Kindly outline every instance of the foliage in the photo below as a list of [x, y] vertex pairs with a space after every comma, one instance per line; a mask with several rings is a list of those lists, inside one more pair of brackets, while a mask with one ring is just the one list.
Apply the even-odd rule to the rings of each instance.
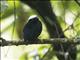
[[[22, 33], [24, 25], [28, 22], [27, 21], [28, 17], [35, 14], [39, 16], [41, 23], [42, 21], [43, 29], [41, 35], [37, 38], [42, 39], [49, 39], [49, 37], [48, 32], [44, 23], [42, 20], [42, 19], [38, 13], [27, 5], [26, 5], [19, 1], [15, 1], [15, 3], [13, 0], [9, 0], [5, 2], [9, 5], [7, 5], [8, 7], [6, 8], [5, 6], [6, 4], [2, 4], [2, 7], [0, 2], [0, 8], [3, 10], [0, 10], [0, 18], [1, 24], [0, 22], [1, 29], [1, 33], [0, 31], [1, 37], [2, 37], [8, 41], [13, 41], [11, 40], [16, 41], [23, 40], [23, 33]], [[51, 0], [51, 4], [53, 8], [53, 11], [57, 17], [57, 18], [59, 22], [66, 37], [70, 39], [75, 38], [76, 38], [78, 35], [80, 39], [80, 7], [76, 2], [72, 0], [72, 1], [54, 0], [56, 1]], [[39, 56], [37, 57], [42, 58], [45, 60], [50, 60], [48, 59], [52, 60], [55, 59], [53, 60], [57, 60], [57, 59], [54, 54], [55, 52], [52, 51], [52, 46], [48, 44], [38, 45], [34, 44], [36, 45], [19, 46], [18, 46], [14, 48], [9, 47], [8, 54], [6, 48], [8, 47], [3, 47], [0, 49], [5, 50], [0, 53], [3, 54], [2, 56], [2, 60], [26, 60], [29, 59], [27, 60], [32, 60], [34, 57], [35, 59], [35, 57], [37, 53]], [[16, 50], [18, 54], [16, 55], [18, 55], [16, 59], [14, 55], [16, 54], [16, 52], [13, 56], [12, 50], [14, 53]], [[77, 58], [77, 60], [79, 60], [80, 56], [80, 52], [79, 51]], [[11, 54], [14, 58], [15, 59], [12, 59], [10, 55], [9, 56], [10, 52]], [[69, 21], [70, 23], [72, 19], [72, 25], [69, 25]], [[32, 55], [29, 54], [31, 54], [32, 52], [36, 52], [36, 54], [35, 53]], [[68, 21], [68, 23], [65, 22], [66, 18]], [[5, 58], [4, 54], [5, 56], [7, 53], [7, 55]], [[46, 54], [46, 57], [43, 56]], [[74, 25], [73, 26], [73, 27], [70, 26]], [[80, 47], [78, 46], [77, 46], [78, 48]], [[21, 54], [21, 55], [19, 54], [20, 52]], [[28, 55], [29, 55], [31, 55], [29, 57]], [[51, 48], [50, 50], [48, 49]], [[70, 16], [71, 14], [71, 18]], [[72, 17], [73, 16], [75, 17]]]

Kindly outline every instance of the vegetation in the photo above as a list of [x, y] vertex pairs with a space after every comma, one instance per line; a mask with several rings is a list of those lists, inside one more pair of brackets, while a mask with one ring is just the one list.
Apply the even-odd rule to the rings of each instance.
[[[10, 0], [6, 0], [8, 1], [0, 1], [0, 9], [1, 7], [0, 14], [0, 24], [1, 28], [0, 26], [1, 30], [0, 28], [1, 39], [2, 38], [11, 43], [11, 41], [15, 42], [15, 41], [19, 42], [17, 41], [23, 41], [23, 30], [24, 26], [28, 21], [29, 16], [33, 15], [37, 15], [39, 18], [41, 22], [43, 27], [42, 30], [42, 31], [39, 37], [38, 37], [41, 41], [42, 43], [45, 40], [50, 40], [48, 39], [52, 40], [51, 39], [48, 29], [47, 31], [48, 28], [47, 28], [45, 23], [44, 23], [43, 19], [36, 10], [31, 8], [29, 5], [25, 4], [18, 0], [16, 1]], [[55, 15], [61, 27], [66, 39], [70, 41], [77, 40], [77, 38], [80, 38], [80, 5], [79, 1], [75, 1], [73, 0], [69, 1], [65, 0], [54, 0], [56, 1], [50, 0], [51, 5], [53, 10], [53, 12]], [[1, 60], [58, 60], [57, 56], [56, 58], [57, 51], [54, 51], [54, 47], [53, 47], [52, 43], [50, 44], [33, 44], [25, 45], [27, 44], [22, 45], [24, 44], [21, 45], [21, 44], [17, 46], [15, 44], [8, 46], [7, 45], [1, 46]], [[76, 60], [80, 60], [80, 47], [79, 45], [75, 46], [77, 47], [77, 56]]]

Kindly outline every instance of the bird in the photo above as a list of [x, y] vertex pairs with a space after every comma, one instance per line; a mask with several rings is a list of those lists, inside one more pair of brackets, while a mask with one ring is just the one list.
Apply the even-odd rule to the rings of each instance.
[[38, 15], [33, 15], [28, 18], [28, 23], [26, 24], [25, 25], [23, 29], [23, 37], [25, 42], [34, 43], [38, 41], [36, 40], [41, 33], [42, 31], [42, 24], [38, 17], [36, 16]]
[[[19, 0], [22, 2], [25, 4], [26, 4], [36, 11], [37, 13], [38, 11], [38, 14], [44, 19], [42, 21], [44, 22], [50, 35], [50, 38], [65, 38], [64, 32], [63, 32], [61, 27], [57, 20], [55, 13], [54, 13], [51, 5], [50, 0], [42, 0], [44, 1], [40, 0], [25, 0], [27, 1], [23, 0]], [[68, 51], [66, 50], [69, 46], [68, 44], [62, 44], [62, 46], [61, 48], [61, 45], [60, 44], [56, 44], [56, 43], [51, 46], [53, 46], [55, 51], [62, 51], [62, 48], [63, 46], [63, 49], [65, 49], [65, 52]], [[71, 48], [70, 50], [69, 52], [70, 54], [68, 54], [72, 56], [72, 58], [74, 58], [74, 60], [75, 60], [74, 55], [75, 57], [76, 55], [76, 51], [75, 52], [74, 50], [76, 50], [76, 49], [75, 47], [74, 49], [72, 48], [70, 47], [72, 46], [69, 47]], [[57, 55], [58, 59], [60, 60], [64, 60], [63, 56], [59, 55]], [[74, 53], [71, 53], [71, 50], [72, 50], [74, 51], [72, 52]], [[59, 36], [57, 35], [62, 34]]]
[[[59, 23], [58, 22], [58, 21], [54, 13], [51, 5], [50, 0], [42, 0], [44, 1], [40, 0], [25, 0], [27, 1], [23, 0], [19, 0], [23, 3], [26, 4], [36, 11], [37, 13], [38, 11], [38, 13], [42, 18], [42, 20], [45, 24], [47, 28], [48, 33], [49, 31], [50, 38], [55, 38], [59, 37], [60, 38], [64, 38], [65, 36]], [[61, 35], [61, 36], [58, 35], [62, 34]]]

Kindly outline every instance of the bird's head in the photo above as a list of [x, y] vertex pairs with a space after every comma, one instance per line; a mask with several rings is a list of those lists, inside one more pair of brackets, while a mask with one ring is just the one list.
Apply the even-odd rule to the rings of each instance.
[[30, 22], [35, 23], [39, 20], [37, 16], [38, 15], [33, 15], [29, 17], [28, 20]]

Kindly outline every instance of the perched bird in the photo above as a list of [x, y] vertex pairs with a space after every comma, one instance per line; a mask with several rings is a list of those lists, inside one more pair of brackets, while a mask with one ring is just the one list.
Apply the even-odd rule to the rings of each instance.
[[29, 17], [27, 25], [26, 23], [23, 29], [23, 36], [25, 43], [26, 41], [31, 43], [35, 43], [37, 38], [40, 34], [42, 30], [42, 26], [41, 22], [40, 22], [38, 17], [35, 15], [33, 15]]
[[[57, 20], [56, 16], [53, 11], [50, 1], [51, 0], [42, 0], [44, 1], [40, 0], [25, 0], [27, 1], [23, 0], [19, 0], [22, 2], [28, 5], [37, 12], [38, 12], [39, 15], [43, 18], [43, 22], [44, 22], [46, 26], [50, 36], [50, 38], [55, 38], [53, 37], [58, 38], [58, 37], [61, 38], [65, 38], [64, 32], [63, 32], [61, 27]], [[61, 45], [59, 44], [55, 44], [57, 43], [53, 44], [55, 52], [56, 51], [62, 51], [62, 49], [63, 46], [63, 50], [64, 48], [66, 53], [67, 50], [66, 50], [69, 46], [70, 45], [65, 44], [62, 44], [62, 46], [61, 48]], [[77, 49], [75, 48], [76, 49], [71, 48], [71, 46], [70, 47], [71, 49], [70, 48], [69, 54], [70, 52], [69, 56], [70, 54], [72, 58], [74, 58], [74, 60], [75, 60], [75, 58], [72, 56], [76, 56], [76, 52], [75, 54], [76, 51], [73, 51], [73, 53], [71, 53], [71, 50], [73, 50]], [[63, 56], [59, 55], [57, 55], [57, 56], [59, 60], [64, 60]], [[36, 28], [36, 25], [35, 26]], [[27, 29], [26, 28], [26, 30], [27, 30]], [[35, 33], [35, 32], [34, 31], [34, 33]], [[28, 32], [28, 34], [29, 34], [29, 33]], [[33, 35], [34, 35], [34, 34], [33, 33]], [[60, 36], [60, 34], [61, 34], [61, 35]], [[25, 40], [26, 40], [26, 39], [25, 38]]]
[[[27, 1], [23, 0], [19, 0], [22, 2], [28, 5], [33, 9], [37, 11], [39, 15], [43, 18], [43, 22], [44, 22], [46, 26], [50, 36], [50, 38], [52, 38], [56, 37], [57, 39], [57, 37], [64, 38], [65, 36], [60, 25], [57, 20], [52, 8], [50, 1], [51, 0], [42, 0], [44, 1], [40, 0], [25, 0]], [[58, 35], [62, 34], [61, 35], [61, 36]]]

